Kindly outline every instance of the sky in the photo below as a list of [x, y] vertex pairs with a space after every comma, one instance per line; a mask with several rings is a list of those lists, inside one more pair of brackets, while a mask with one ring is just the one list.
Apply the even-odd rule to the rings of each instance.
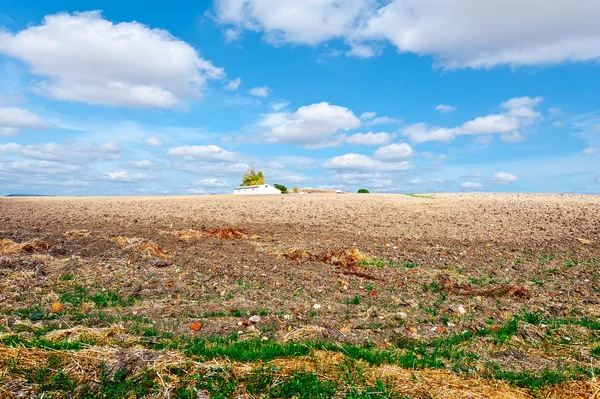
[[231, 193], [250, 166], [263, 171], [267, 183], [303, 188], [337, 189], [353, 192], [363, 187], [379, 193], [492, 191], [497, 192], [523, 192], [600, 193], [600, 3], [596, 0], [331, 0], [285, 0], [143, 1], [5, 0], [0, 3], [0, 194], [95, 195], [138, 195]]

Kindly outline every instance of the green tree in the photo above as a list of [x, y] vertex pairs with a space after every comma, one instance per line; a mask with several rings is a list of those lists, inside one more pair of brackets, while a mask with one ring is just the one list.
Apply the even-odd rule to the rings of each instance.
[[243, 180], [241, 186], [245, 186], [260, 185], [265, 184], [265, 183], [262, 170], [257, 173], [257, 171], [256, 173], [255, 168], [249, 168], [247, 173], [244, 175]]
[[286, 186], [279, 184], [274, 184], [274, 187], [278, 189], [283, 193], [287, 193], [288, 191]]
[[358, 193], [368, 193], [370, 192], [366, 189], [362, 188], [358, 190]]

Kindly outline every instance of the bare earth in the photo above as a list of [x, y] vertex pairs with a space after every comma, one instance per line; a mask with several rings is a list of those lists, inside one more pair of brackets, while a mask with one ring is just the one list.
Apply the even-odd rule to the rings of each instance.
[[[495, 388], [472, 397], [494, 397], [492, 392], [503, 392], [501, 397], [591, 397], [599, 385], [581, 369], [591, 373], [600, 363], [600, 196], [516, 194], [439, 194], [421, 197], [401, 195], [315, 195], [74, 198], [0, 198], [0, 327], [0, 397], [40, 391], [40, 383], [11, 368], [10, 361], [28, 354], [46, 362], [51, 350], [31, 342], [37, 339], [60, 341], [101, 334], [87, 351], [97, 348], [97, 360], [76, 373], [66, 348], [63, 367], [81, 382], [97, 378], [99, 366], [128, 350], [163, 351], [147, 344], [165, 340], [237, 336], [238, 340], [263, 340], [267, 342], [327, 342], [402, 351], [407, 342], [429, 343], [471, 332], [477, 335], [453, 346], [469, 361], [457, 361], [454, 354], [440, 354], [441, 364], [414, 368], [440, 370], [464, 385]], [[574, 369], [572, 376], [535, 391], [508, 378], [506, 372], [539, 375], [546, 370]], [[406, 382], [403, 393], [413, 398], [463, 397], [438, 380], [440, 391], [420, 391]], [[519, 320], [507, 339], [498, 339], [509, 320]], [[252, 397], [240, 387], [232, 396]], [[173, 377], [161, 389], [176, 385], [179, 377]], [[249, 322], [249, 316], [260, 316], [260, 321]], [[129, 371], [137, 372], [144, 367], [138, 364]]]

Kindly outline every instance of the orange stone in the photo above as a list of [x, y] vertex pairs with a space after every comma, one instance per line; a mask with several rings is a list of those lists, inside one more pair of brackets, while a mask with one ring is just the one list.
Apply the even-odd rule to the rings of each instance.
[[189, 326], [191, 330], [195, 331], [199, 331], [203, 326], [203, 324], [201, 322], [197, 321], [198, 322], [194, 322]]

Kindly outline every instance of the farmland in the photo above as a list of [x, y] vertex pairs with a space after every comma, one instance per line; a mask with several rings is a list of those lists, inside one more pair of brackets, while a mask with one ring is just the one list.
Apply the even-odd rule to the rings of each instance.
[[0, 198], [0, 397], [89, 397], [256, 398], [260, 397], [305, 398], [336, 397], [361, 398], [592, 398], [600, 389], [596, 376], [600, 371], [600, 196], [523, 194], [349, 195], [248, 196], [57, 198]]

